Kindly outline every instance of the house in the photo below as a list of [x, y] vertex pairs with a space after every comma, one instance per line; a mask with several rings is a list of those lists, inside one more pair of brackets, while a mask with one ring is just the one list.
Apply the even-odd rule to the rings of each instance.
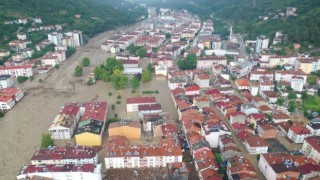
[[110, 49], [110, 53], [115, 54], [119, 53], [120, 51], [120, 46], [116, 44], [115, 45], [111, 45]]
[[209, 75], [203, 74], [199, 75], [195, 75], [194, 82], [201, 88], [209, 88], [210, 86], [210, 79]]
[[222, 150], [229, 146], [235, 146], [237, 145], [231, 135], [226, 134], [224, 135], [219, 136], [218, 142], [218, 146], [220, 150], [220, 151], [224, 151]]
[[197, 85], [192, 85], [190, 86], [185, 88], [185, 95], [188, 96], [199, 95], [200, 93], [200, 87]]
[[254, 135], [245, 139], [244, 144], [249, 154], [260, 154], [267, 153], [268, 151], [268, 145], [266, 141], [262, 138], [256, 135]]
[[41, 58], [42, 67], [43, 66], [50, 65], [52, 66], [59, 65], [59, 57], [57, 55], [51, 54], [47, 54]]
[[262, 95], [262, 92], [265, 91], [274, 91], [275, 86], [272, 80], [264, 76], [265, 77], [261, 77], [259, 81], [259, 94]]
[[230, 113], [229, 116], [230, 117], [229, 120], [230, 124], [238, 123], [245, 124], [245, 123], [247, 119], [247, 117], [245, 113], [241, 112], [232, 112], [234, 113]]
[[219, 137], [222, 135], [228, 134], [226, 135], [231, 135], [231, 132], [225, 124], [219, 122], [217, 123], [208, 123], [201, 128], [201, 135], [207, 140], [210, 145], [211, 148], [217, 148], [218, 146]]
[[225, 148], [221, 150], [221, 156], [223, 161], [224, 161], [231, 158], [237, 157], [241, 157], [242, 155], [242, 153], [240, 149], [235, 145], [229, 145], [231, 146], [226, 146]]
[[293, 141], [295, 143], [303, 143], [304, 139], [307, 137], [312, 136], [311, 132], [306, 128], [303, 126], [293, 126], [291, 127], [290, 127], [288, 132], [287, 137]]
[[197, 60], [197, 69], [213, 69], [211, 68], [215, 65], [222, 65], [226, 66], [227, 65], [227, 61], [226, 57], [220, 56], [202, 56], [204, 57], [199, 57]]
[[123, 67], [126, 68], [138, 68], [139, 64], [139, 61], [133, 60], [122, 60], [123, 64]]
[[180, 162], [178, 163], [167, 163], [167, 168], [168, 180], [173, 180], [177, 179], [184, 180], [188, 180], [188, 177], [190, 170], [188, 170], [186, 163], [187, 162]]
[[312, 136], [310, 137], [306, 137], [304, 143], [303, 141], [302, 152], [305, 154], [309, 157], [310, 157], [318, 163], [320, 162], [320, 136]]
[[303, 91], [304, 83], [304, 79], [301, 77], [293, 77], [291, 81], [291, 87], [293, 90], [293, 91], [297, 92], [301, 92]]
[[269, 115], [272, 111], [273, 110], [269, 107], [271, 106], [266, 105], [262, 105], [258, 107], [259, 111], [261, 111], [263, 113], [269, 113]]
[[42, 166], [36, 165], [23, 165], [16, 177], [18, 179], [80, 179], [101, 180], [102, 178], [102, 165], [100, 164], [70, 164], [66, 165], [40, 165]]
[[[182, 152], [179, 144], [176, 140], [170, 139], [163, 139], [157, 146], [153, 145], [138, 145], [132, 146], [128, 145], [117, 139], [107, 144], [105, 150], [105, 165], [106, 169], [139, 168], [153, 168], [166, 167], [168, 163], [178, 163], [182, 162]], [[108, 138], [113, 138], [112, 136]]]
[[141, 118], [146, 115], [152, 115], [150, 114], [154, 115], [163, 113], [162, 112], [162, 109], [160, 104], [145, 104], [141, 105], [138, 105], [138, 116]]
[[255, 130], [258, 121], [265, 119], [267, 119], [267, 118], [263, 113], [260, 113], [256, 114], [251, 114], [248, 119], [249, 119], [250, 123], [254, 124], [254, 127], [253, 127]]
[[276, 124], [278, 125], [277, 128], [279, 129], [279, 133], [281, 133], [281, 135], [287, 135], [288, 132], [290, 127], [295, 126], [303, 126], [304, 124], [305, 123], [293, 120], [292, 122], [283, 122]]
[[261, 77], [265, 77], [264, 76], [270, 79], [273, 79], [274, 77], [274, 73], [272, 71], [258, 70], [253, 70], [250, 74], [250, 81], [259, 81]]
[[40, 149], [36, 151], [31, 159], [31, 164], [34, 165], [57, 165], [78, 164], [97, 164], [98, 162], [98, 152], [96, 149], [84, 146], [68, 146], [64, 147], [53, 147]]
[[235, 80], [235, 83], [238, 89], [241, 90], [249, 89], [249, 80], [247, 79], [239, 79]]
[[241, 155], [240, 157], [236, 157], [232, 158], [226, 160], [227, 164], [227, 168], [226, 172], [228, 177], [228, 179], [237, 179], [241, 180], [248, 179], [257, 179], [256, 172], [253, 166], [249, 160], [244, 158]]
[[171, 77], [173, 78], [169, 78], [168, 81], [168, 86], [170, 90], [172, 90], [178, 88], [183, 88], [187, 85], [188, 81], [187, 78], [181, 77]]
[[76, 145], [95, 146], [101, 146], [102, 142], [102, 137], [104, 132], [106, 117], [107, 119], [107, 102], [103, 101], [102, 102], [98, 102], [72, 103], [70, 104], [75, 104], [80, 107], [83, 111], [81, 118], [76, 131], [75, 134]]
[[276, 103], [277, 101], [278, 96], [277, 95], [274, 91], [262, 91], [262, 92], [261, 96], [269, 102], [272, 103]]
[[49, 133], [53, 139], [71, 139], [79, 121], [81, 113], [80, 112], [80, 107], [70, 104], [71, 105], [66, 105], [62, 107], [60, 112], [54, 119], [51, 125], [48, 129]]
[[276, 112], [271, 114], [272, 118], [272, 121], [277, 124], [279, 123], [286, 122], [290, 120], [290, 116], [289, 116], [286, 114], [282, 112]]
[[127, 98], [126, 100], [126, 104], [127, 112], [137, 112], [138, 110], [139, 105], [145, 105], [152, 104], [156, 104], [156, 98], [154, 97], [138, 97], [136, 98]]
[[10, 87], [12, 88], [6, 88], [0, 89], [0, 98], [5, 99], [10, 99], [10, 98], [15, 102], [17, 102], [21, 100], [24, 95], [24, 94], [21, 89]]
[[293, 77], [301, 77], [303, 80], [303, 84], [305, 84], [307, 80], [307, 74], [305, 73], [300, 69], [293, 69], [289, 70], [279, 70], [275, 72], [275, 81], [279, 82], [282, 81], [291, 82]]
[[168, 75], [168, 67], [166, 66], [161, 66], [157, 65], [159, 66], [155, 66], [155, 75], [158, 77], [167, 77]]
[[320, 173], [320, 165], [316, 164], [308, 163], [305, 164], [298, 167], [298, 168], [301, 174], [300, 177], [301, 180], [305, 180], [314, 179], [318, 177], [319, 177]]
[[243, 103], [245, 104], [241, 104], [241, 108], [240, 111], [242, 112], [247, 116], [251, 115], [252, 114], [256, 114], [260, 112], [258, 110], [253, 104], [249, 103]]
[[13, 76], [11, 77], [26, 76], [28, 77], [33, 76], [33, 72], [32, 65], [24, 65], [26, 66], [21, 66], [5, 67], [0, 67], [0, 75], [8, 75], [6, 74]]
[[269, 139], [276, 138], [278, 132], [276, 128], [266, 120], [263, 119], [263, 120], [258, 121], [257, 124], [257, 131], [259, 136], [265, 139]]
[[320, 136], [320, 122], [313, 121], [308, 123], [307, 122], [306, 128], [310, 131], [312, 135], [316, 136]]
[[0, 89], [7, 88], [9, 88], [13, 86], [13, 80], [11, 76], [12, 75], [8, 75], [9, 74], [5, 75], [0, 75]]
[[206, 96], [196, 96], [198, 97], [194, 97], [193, 100], [193, 105], [199, 107], [197, 108], [202, 109], [206, 107], [210, 107], [210, 101], [208, 97]]
[[303, 155], [292, 155], [288, 153], [268, 153], [266, 154], [261, 154], [259, 161], [258, 167], [265, 177], [266, 179], [271, 180], [281, 179], [290, 177], [290, 179], [299, 179], [300, 173], [298, 167], [310, 163], [315, 164], [315, 161]]
[[127, 138], [128, 139], [140, 139], [141, 133], [141, 124], [137, 122], [124, 121], [120, 121], [118, 122], [110, 123], [109, 126], [108, 130], [109, 134], [109, 137], [114, 136], [123, 136]]

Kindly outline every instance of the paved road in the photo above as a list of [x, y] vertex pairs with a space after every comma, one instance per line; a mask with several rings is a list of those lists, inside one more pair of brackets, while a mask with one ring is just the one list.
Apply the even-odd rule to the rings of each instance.
[[232, 132], [232, 136], [236, 143], [238, 148], [241, 150], [243, 157], [247, 159], [251, 162], [254, 167], [257, 174], [258, 179], [261, 180], [265, 179], [264, 175], [261, 173], [258, 167], [258, 160], [256, 159], [256, 155], [252, 155], [248, 154], [248, 153], [245, 147], [242, 143], [238, 138], [236, 134], [233, 130], [227, 119], [216, 107], [217, 106], [212, 105], [212, 106], [214, 110], [217, 114], [218, 115], [222, 117], [223, 121], [228, 127], [231, 131]]

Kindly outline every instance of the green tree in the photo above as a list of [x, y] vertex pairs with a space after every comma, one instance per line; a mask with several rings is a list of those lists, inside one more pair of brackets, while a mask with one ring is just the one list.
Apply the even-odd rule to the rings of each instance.
[[111, 106], [112, 110], [115, 110], [115, 105], [113, 103]]
[[273, 119], [271, 114], [268, 113], [264, 113], [264, 114], [268, 119], [268, 121], [272, 121], [272, 119]]
[[51, 136], [50, 134], [43, 133], [41, 137], [41, 148], [49, 148], [47, 147], [52, 146], [54, 145], [54, 141]]
[[28, 78], [29, 77], [23, 76], [19, 76], [18, 75], [17, 80], [19, 83], [24, 83]]
[[123, 89], [127, 87], [129, 81], [127, 77], [123, 75], [112, 75], [111, 79], [113, 86], [116, 90]]
[[34, 80], [34, 76], [30, 76], [29, 78], [31, 82], [32, 81]]
[[284, 104], [285, 100], [282, 98], [278, 98], [276, 104], [279, 104], [277, 105], [282, 106]]
[[0, 112], [0, 118], [4, 117], [5, 113], [1, 111]]
[[134, 77], [130, 80], [130, 84], [133, 89], [137, 89], [140, 85], [140, 82], [138, 78], [137, 77]]
[[131, 55], [133, 55], [137, 54], [137, 51], [142, 47], [140, 46], [135, 46], [132, 44], [128, 46], [127, 49]]
[[197, 58], [195, 54], [188, 54], [185, 60], [184, 61], [181, 59], [179, 59], [177, 63], [178, 67], [182, 70], [191, 70], [196, 68], [197, 62]]
[[138, 55], [142, 58], [146, 56], [147, 52], [148, 51], [144, 48], [140, 48], [137, 52], [137, 56]]
[[294, 92], [290, 92], [288, 95], [288, 99], [296, 99], [297, 97], [297, 96]]
[[154, 69], [152, 63], [148, 63], [147, 67], [145, 68], [150, 72], [154, 72]]
[[85, 67], [89, 66], [90, 64], [90, 59], [87, 57], [86, 57], [82, 59], [82, 66]]
[[75, 72], [74, 73], [76, 77], [78, 77], [82, 76], [83, 70], [82, 66], [78, 65], [77, 65], [75, 69]]
[[73, 47], [67, 47], [66, 56], [66, 58], [68, 58], [72, 56], [76, 51], [77, 50]]
[[94, 84], [93, 79], [91, 78], [89, 78], [87, 82], [87, 85], [90, 86]]
[[151, 72], [150, 72], [147, 70], [143, 70], [142, 75], [142, 82], [147, 82], [152, 80], [152, 76]]
[[54, 68], [57, 69], [59, 69], [60, 65], [59, 67], [59, 64], [55, 64]]
[[294, 112], [297, 106], [296, 102], [294, 101], [290, 101], [288, 105], [288, 111], [290, 112]]
[[303, 91], [301, 95], [301, 98], [303, 101], [308, 98], [308, 95], [306, 91]]
[[114, 58], [108, 58], [106, 61], [106, 66], [103, 67], [109, 72], [113, 72], [116, 69], [122, 70], [124, 69], [122, 61], [119, 61]]

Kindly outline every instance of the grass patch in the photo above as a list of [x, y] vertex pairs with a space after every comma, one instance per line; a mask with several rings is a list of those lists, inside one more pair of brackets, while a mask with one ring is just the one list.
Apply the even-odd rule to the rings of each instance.
[[142, 94], [159, 94], [159, 91], [157, 90], [153, 91], [142, 91]]
[[311, 85], [315, 85], [316, 83], [316, 81], [318, 77], [315, 75], [310, 74], [310, 75], [307, 76], [307, 82]]
[[320, 97], [318, 96], [308, 96], [304, 101], [302, 107], [306, 110], [316, 111], [320, 111], [320, 105], [319, 107], [320, 101]]

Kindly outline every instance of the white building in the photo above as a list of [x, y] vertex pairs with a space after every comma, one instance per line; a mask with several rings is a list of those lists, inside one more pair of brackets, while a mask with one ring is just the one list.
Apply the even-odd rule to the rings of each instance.
[[306, 128], [310, 131], [312, 135], [316, 136], [320, 136], [320, 122], [312, 121], [314, 122], [311, 122], [307, 123]]
[[195, 75], [194, 82], [201, 88], [209, 88], [210, 86], [210, 79], [209, 75], [204, 75], [204, 74], [202, 75]]
[[255, 49], [257, 53], [259, 53], [264, 49], [268, 49], [269, 42], [269, 38], [265, 37], [267, 36], [262, 35], [258, 37], [257, 38], [256, 45], [256, 49]]
[[55, 118], [48, 130], [50, 134], [53, 139], [71, 139], [71, 138], [73, 135], [80, 118], [81, 112], [79, 107], [71, 104], [63, 107], [61, 111]]
[[318, 163], [320, 162], [320, 136], [311, 136], [313, 137], [309, 137], [305, 138], [305, 140], [302, 147], [302, 152], [313, 159]]
[[61, 45], [62, 41], [61, 41], [63, 37], [63, 34], [56, 32], [51, 32], [53, 33], [49, 33], [48, 36], [48, 40], [52, 42], [54, 44], [58, 46]]
[[304, 139], [307, 137], [312, 136], [311, 132], [306, 128], [302, 126], [291, 126], [289, 130], [287, 136], [290, 139], [295, 143], [303, 143]]
[[300, 69], [293, 69], [291, 70], [286, 70], [276, 71], [275, 74], [275, 81], [280, 82], [278, 81], [282, 81], [291, 82], [293, 78], [299, 77], [303, 79], [303, 84], [305, 84], [307, 80], [307, 75]]
[[33, 177], [42, 179], [51, 179], [68, 180], [72, 179], [77, 180], [75, 179], [101, 180], [102, 178], [102, 165], [100, 164], [94, 165], [96, 164], [85, 164], [77, 165], [72, 164], [68, 165], [24, 165], [19, 172], [16, 179], [20, 180], [29, 179], [33, 179]]
[[46, 66], [48, 65], [52, 66], [59, 65], [59, 58], [58, 56], [51, 53], [49, 54], [47, 54], [41, 58], [41, 60], [42, 66]]
[[9, 75], [0, 75], [0, 89], [11, 87], [13, 86], [13, 80], [11, 76]]
[[231, 135], [231, 131], [229, 130], [225, 124], [219, 123], [217, 124], [212, 124], [206, 125], [201, 128], [201, 135], [206, 138], [206, 140], [210, 145], [211, 148], [216, 148], [218, 147], [219, 139], [220, 136], [223, 135], [228, 134], [226, 135]]
[[141, 119], [144, 115], [156, 114], [158, 114], [162, 113], [162, 109], [160, 104], [146, 104], [144, 105], [139, 105], [138, 108], [138, 115]]
[[8, 75], [8, 74], [12, 76], [13, 77], [22, 76], [26, 76], [28, 77], [33, 76], [33, 72], [32, 67], [31, 65], [28, 65], [24, 66], [20, 66], [4, 67], [0, 67], [0, 75]]
[[17, 36], [18, 39], [21, 40], [26, 40], [27, 38], [27, 37], [25, 33], [18, 33]]
[[83, 38], [82, 31], [76, 30], [72, 32], [68, 32], [64, 34], [71, 37], [72, 37], [74, 44], [76, 47], [83, 45]]
[[93, 148], [84, 146], [68, 146], [64, 147], [54, 147], [50, 148], [40, 149], [36, 151], [31, 159], [31, 164], [34, 165], [55, 165], [76, 164], [97, 164], [98, 162], [98, 157], [97, 150]]
[[256, 135], [246, 138], [244, 144], [249, 154], [260, 154], [267, 153], [268, 151], [268, 145], [263, 138], [260, 137]]
[[180, 147], [176, 147], [180, 149], [179, 150], [175, 148], [167, 148], [160, 146], [145, 146], [141, 147], [133, 147], [117, 148], [117, 151], [107, 150], [105, 157], [105, 165], [106, 169], [130, 168], [145, 168], [166, 167], [167, 163], [171, 163], [182, 162], [182, 153]]
[[168, 86], [170, 90], [172, 90], [178, 88], [184, 88], [187, 84], [187, 80], [185, 78], [181, 77], [174, 77], [169, 79], [168, 80]]
[[300, 77], [293, 77], [291, 81], [291, 87], [293, 90], [294, 91], [302, 92], [303, 91], [304, 83], [304, 78]]
[[135, 98], [127, 98], [126, 100], [126, 104], [127, 112], [137, 112], [138, 110], [139, 105], [143, 105], [156, 104], [156, 98], [154, 97], [139, 97]]
[[13, 108], [15, 104], [15, 102], [13, 98], [9, 97], [4, 97], [0, 96], [0, 110], [9, 110]]

